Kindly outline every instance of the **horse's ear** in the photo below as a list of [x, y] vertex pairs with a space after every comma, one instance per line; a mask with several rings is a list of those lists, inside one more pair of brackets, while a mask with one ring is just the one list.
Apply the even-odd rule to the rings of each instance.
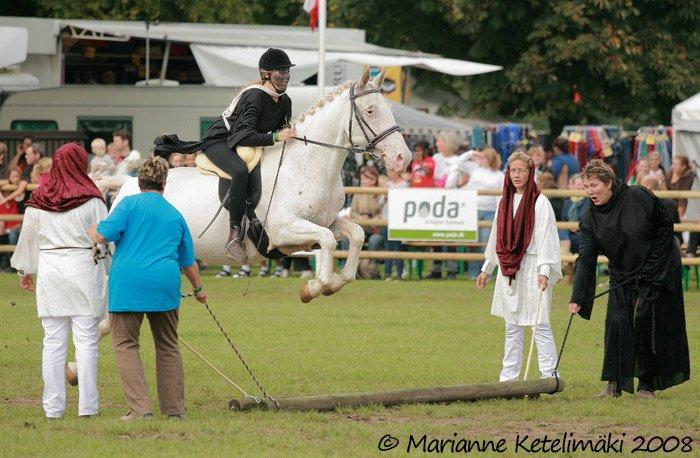
[[381, 71], [372, 81], [377, 87], [381, 89], [384, 80], [386, 75], [386, 73], [385, 69], [382, 69]]
[[363, 89], [368, 82], [369, 82], [370, 76], [370, 68], [368, 65], [364, 65], [363, 68], [362, 75], [358, 83], [359, 87], [359, 89]]

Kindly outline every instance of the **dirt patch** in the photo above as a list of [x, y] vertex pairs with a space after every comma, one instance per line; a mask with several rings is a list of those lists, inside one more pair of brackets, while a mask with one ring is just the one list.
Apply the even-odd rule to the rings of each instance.
[[5, 398], [0, 401], [0, 404], [3, 404], [13, 406], [34, 406], [41, 405], [41, 399], [37, 398], [32, 398], [22, 397], [20, 398]]
[[184, 431], [176, 432], [157, 432], [137, 431], [132, 432], [123, 432], [116, 436], [119, 440], [146, 439], [150, 439], [158, 441], [187, 441], [192, 439], [192, 435]]

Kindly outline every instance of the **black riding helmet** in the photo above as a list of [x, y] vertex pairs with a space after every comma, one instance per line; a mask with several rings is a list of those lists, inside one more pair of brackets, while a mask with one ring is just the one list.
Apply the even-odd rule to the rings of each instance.
[[296, 65], [290, 62], [290, 60], [286, 52], [280, 49], [270, 48], [261, 55], [258, 66], [260, 70], [270, 71], [280, 69], [289, 68]]

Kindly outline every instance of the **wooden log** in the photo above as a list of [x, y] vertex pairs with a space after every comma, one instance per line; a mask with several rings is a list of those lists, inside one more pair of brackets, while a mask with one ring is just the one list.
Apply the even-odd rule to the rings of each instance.
[[279, 404], [279, 408], [271, 399], [261, 399], [259, 404], [253, 398], [234, 399], [229, 402], [229, 409], [234, 411], [261, 410], [308, 411], [328, 411], [340, 408], [353, 408], [369, 405], [391, 406], [404, 404], [427, 403], [447, 403], [461, 401], [471, 401], [483, 399], [506, 398], [518, 398], [563, 391], [565, 382], [561, 379], [549, 378], [529, 381], [518, 381], [413, 389], [329, 395], [315, 395], [275, 398]]

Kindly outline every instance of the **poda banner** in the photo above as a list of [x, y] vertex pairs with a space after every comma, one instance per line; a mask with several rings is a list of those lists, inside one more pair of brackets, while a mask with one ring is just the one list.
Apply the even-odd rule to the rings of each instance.
[[388, 238], [392, 240], [413, 241], [431, 241], [474, 242], [478, 240], [477, 222], [476, 191], [471, 191], [455, 189], [425, 188], [415, 189], [390, 189], [388, 195]]

